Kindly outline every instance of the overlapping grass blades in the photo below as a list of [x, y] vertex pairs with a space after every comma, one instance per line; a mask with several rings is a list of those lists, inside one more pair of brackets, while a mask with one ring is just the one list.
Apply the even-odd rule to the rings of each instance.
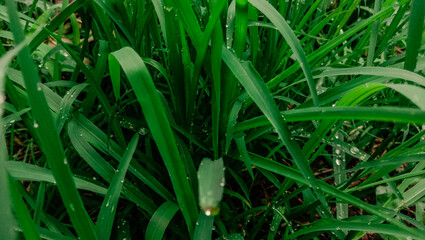
[[[41, 90], [40, 81], [28, 48], [24, 47], [18, 54], [18, 61], [21, 67], [25, 82], [28, 94], [28, 101], [32, 109], [34, 127], [39, 131], [45, 133], [39, 135], [40, 144], [52, 170], [55, 178], [65, 206], [76, 230], [82, 239], [95, 239], [96, 235], [94, 231], [94, 226], [84, 207], [71, 175], [71, 171], [65, 157], [62, 145], [44, 95]], [[14, 38], [17, 43], [23, 42], [25, 37], [18, 19], [16, 7], [14, 1], [6, 1], [9, 15], [14, 35]]]
[[[0, 217], [6, 238], [23, 235], [28, 238], [67, 239], [122, 238], [236, 239], [281, 238], [288, 239], [339, 238], [356, 239], [367, 237], [424, 239], [424, 149], [424, 89], [423, 2], [416, 0], [335, 1], [193, 0], [115, 1], [65, 1], [61, 4], [52, 4], [48, 1], [8, 1], [9, 7], [18, 6], [18, 21], [25, 26], [24, 35], [17, 25], [16, 13], [0, 5], [0, 67], [6, 75], [6, 100], [2, 102], [5, 114], [0, 121], [0, 149], [2, 170], [0, 176], [3, 188], [12, 190], [0, 196], [0, 201], [5, 207]], [[210, 165], [202, 171], [205, 177], [217, 178], [213, 187], [198, 181], [196, 169], [202, 166], [202, 158], [223, 159], [219, 170]], [[25, 33], [30, 50], [24, 49], [16, 61], [14, 57], [26, 43], [22, 42]], [[207, 193], [218, 188], [225, 196], [216, 199]], [[222, 182], [222, 166], [226, 167], [226, 183]], [[17, 222], [8, 207], [13, 205]]]
[[163, 106], [149, 73], [145, 65], [142, 60], [132, 48], [123, 48], [110, 54], [115, 58], [116, 64], [121, 66], [129, 81], [142, 108], [145, 117], [154, 139], [159, 149], [170, 176], [180, 209], [185, 218], [189, 232], [193, 231], [196, 222], [197, 212], [195, 198], [187, 180], [187, 175], [177, 147], [176, 142]]

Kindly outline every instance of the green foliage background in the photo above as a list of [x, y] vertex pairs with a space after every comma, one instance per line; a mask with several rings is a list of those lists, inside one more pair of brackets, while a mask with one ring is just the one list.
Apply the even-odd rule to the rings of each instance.
[[[425, 239], [425, 88], [424, 0], [233, 0], [126, 0], [24, 1], [2, 0], [0, 7], [0, 166], [0, 239], [57, 239], [330, 239], [359, 239], [363, 237], [390, 239]], [[224, 160], [210, 162], [203, 158]]]

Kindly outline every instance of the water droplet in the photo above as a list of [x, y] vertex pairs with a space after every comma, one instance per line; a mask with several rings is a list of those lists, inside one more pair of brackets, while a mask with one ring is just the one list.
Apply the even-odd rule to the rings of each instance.
[[211, 211], [210, 210], [206, 210], [205, 213], [206, 216], [210, 216], [211, 215]]
[[359, 149], [356, 147], [352, 147], [351, 146], [350, 151], [352, 154], [356, 154], [359, 153]]
[[91, 178], [94, 180], [97, 180], [97, 178], [95, 177]]
[[340, 159], [336, 159], [335, 161], [338, 166], [341, 165], [341, 160]]
[[42, 84], [41, 83], [37, 83], [37, 90], [40, 91], [42, 90]]
[[338, 149], [336, 149], [335, 152], [336, 154], [340, 154], [340, 150]]
[[67, 165], [68, 164], [67, 159], [68, 158], [64, 158], [64, 164]]
[[75, 208], [73, 204], [70, 204], [69, 206], [71, 211], [73, 211], [74, 213], [75, 209]]
[[34, 128], [38, 128], [39, 126], [37, 122], [35, 120], [34, 122], [34, 126], [33, 124]]

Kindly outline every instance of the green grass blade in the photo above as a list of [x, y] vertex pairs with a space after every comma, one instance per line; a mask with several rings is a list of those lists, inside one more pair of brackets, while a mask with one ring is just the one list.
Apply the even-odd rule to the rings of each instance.
[[[218, 159], [221, 151], [220, 146], [220, 142], [221, 138], [220, 135], [221, 131], [220, 130], [224, 124], [220, 124], [220, 120], [221, 108], [220, 109], [221, 101], [221, 90], [222, 86], [221, 82], [222, 80], [221, 75], [222, 69], [221, 50], [223, 39], [223, 35], [220, 18], [215, 25], [212, 33], [211, 44], [211, 67], [213, 87], [212, 94], [212, 139], [214, 154], [214, 159]], [[215, 1], [211, 1], [210, 5], [212, 9], [216, 9], [218, 7]]]
[[421, 42], [423, 33], [424, 22], [425, 16], [425, 1], [421, 0], [412, 0], [412, 5], [411, 9], [409, 25], [406, 51], [406, 56], [404, 68], [411, 71], [415, 71], [417, 60], [418, 55], [418, 51], [421, 46]]
[[[0, 203], [3, 207], [2, 214], [0, 214], [0, 235], [0, 239], [15, 239], [16, 236], [15, 231], [16, 226], [16, 222], [13, 216], [12, 209], [11, 194], [9, 190], [9, 175], [6, 167], [8, 156], [7, 146], [5, 137], [4, 133], [6, 129], [2, 124], [0, 126], [0, 189], [3, 189], [0, 198]], [[0, 119], [2, 123], [5, 123], [3, 115], [5, 102], [4, 87], [6, 78], [5, 74], [9, 64], [18, 53], [25, 46], [24, 43], [21, 43], [0, 58]], [[10, 122], [10, 120], [6, 118], [6, 122]]]
[[[41, 147], [53, 172], [55, 178], [63, 201], [73, 224], [77, 232], [81, 239], [96, 239], [96, 235], [94, 231], [94, 226], [85, 209], [72, 177], [70, 168], [66, 161], [61, 141], [55, 127], [54, 121], [52, 117], [44, 95], [40, 90], [40, 80], [30, 55], [29, 49], [25, 47], [18, 55], [18, 61], [22, 68], [22, 72], [27, 90], [29, 103], [32, 109], [32, 113], [37, 127], [38, 133], [44, 133], [38, 135], [42, 145]], [[24, 34], [16, 14], [16, 3], [10, 0], [6, 2], [8, 8], [15, 39], [18, 43], [24, 41]]]
[[[115, 173], [115, 169], [87, 142], [86, 137], [75, 121], [70, 121], [68, 124], [68, 133], [71, 142], [75, 149], [84, 161], [98, 174], [105, 180], [110, 183]], [[127, 181], [128, 182], [124, 182], [123, 194], [131, 201], [138, 205], [148, 213], [153, 213], [156, 208], [155, 203], [138, 189], [134, 185]]]
[[309, 182], [312, 189], [316, 192], [317, 196], [323, 205], [326, 206], [326, 201], [318, 188], [312, 171], [308, 164], [307, 160], [301, 152], [301, 150], [297, 144], [293, 140], [287, 126], [274, 101], [264, 82], [258, 74], [249, 63], [245, 62], [241, 63], [239, 59], [224, 46], [223, 46], [222, 51], [223, 59], [233, 73], [253, 100], [261, 110], [270, 122], [278, 134], [280, 140], [284, 143], [297, 166], [301, 171], [303, 175]]
[[414, 234], [405, 232], [404, 230], [398, 227], [384, 224], [373, 224], [366, 222], [354, 221], [346, 221], [326, 220], [322, 220], [314, 224], [310, 227], [306, 228], [288, 236], [288, 239], [296, 239], [305, 234], [317, 231], [330, 230], [350, 230], [367, 232], [374, 233], [382, 233], [390, 235], [396, 237], [408, 238], [412, 239], [421, 239], [423, 238], [422, 234]]
[[23, 232], [26, 239], [41, 239], [38, 232], [37, 233], [36, 227], [27, 208], [27, 207], [22, 198], [22, 196], [19, 191], [19, 187], [17, 182], [11, 178], [9, 177], [8, 181], [10, 186], [9, 188], [10, 192], [10, 197], [13, 204], [14, 211], [17, 217], [19, 222], [19, 226], [20, 226]]
[[188, 183], [186, 171], [177, 148], [175, 139], [168, 120], [166, 116], [163, 104], [159, 97], [150, 75], [145, 65], [140, 57], [130, 48], [124, 48], [111, 54], [116, 58], [116, 64], [120, 64], [126, 75], [134, 91], [143, 111], [150, 130], [163, 158], [166, 167], [169, 173], [180, 208], [186, 221], [189, 233], [193, 233], [197, 216], [197, 210], [195, 197]]
[[[372, 31], [370, 37], [370, 41], [367, 59], [367, 66], [372, 66], [375, 56], [375, 50], [377, 42], [379, 30], [380, 21], [378, 20], [377, 20], [373, 23], [372, 27]], [[375, 13], [379, 12], [381, 8], [382, 0], [375, 0], [374, 10], [374, 14]]]
[[319, 74], [314, 76], [314, 78], [318, 78], [338, 76], [351, 75], [368, 75], [373, 76], [386, 77], [392, 79], [401, 79], [413, 82], [421, 85], [425, 87], [425, 77], [413, 72], [402, 69], [389, 67], [356, 67], [352, 68], [329, 68]]
[[[342, 184], [347, 180], [347, 176], [345, 172], [346, 168], [346, 157], [339, 144], [333, 146], [333, 165], [335, 177], [335, 184], [336, 186], [340, 186]], [[336, 203], [336, 215], [337, 219], [344, 219], [348, 217], [348, 204], [344, 203]], [[344, 141], [344, 135], [339, 132], [337, 132], [334, 137], [341, 141]]]
[[[94, 124], [89, 120], [79, 113], [77, 116], [75, 116], [72, 122], [77, 123], [78, 127], [73, 130], [79, 130], [81, 135], [82, 133], [86, 139], [98, 149], [102, 151], [107, 152], [119, 162], [124, 151], [124, 150], [113, 141], [109, 141], [107, 135], [103, 132]], [[166, 200], [173, 201], [174, 197], [156, 178], [156, 177], [138, 163], [135, 160], [130, 163], [129, 171], [143, 182], [147, 184], [151, 188]]]
[[319, 106], [319, 100], [317, 95], [316, 86], [313, 79], [309, 63], [299, 42], [293, 31], [276, 9], [265, 0], [249, 0], [249, 2], [265, 15], [276, 27], [288, 43], [295, 55], [306, 77], [312, 99], [313, 99], [314, 105]]
[[179, 209], [179, 206], [173, 202], [168, 201], [164, 203], [155, 211], [155, 212], [152, 216], [147, 227], [145, 235], [145, 239], [148, 240], [161, 240], [163, 237], [165, 231], [170, 222]]
[[235, 17], [235, 29], [234, 31], [235, 35], [234, 40], [233, 47], [238, 58], [242, 59], [243, 52], [244, 52], [247, 33], [248, 13], [248, 0], [235, 0], [236, 2]]
[[96, 228], [97, 234], [100, 239], [109, 239], [111, 234], [116, 211], [121, 192], [127, 171], [131, 160], [136, 149], [139, 138], [139, 135], [135, 134], [131, 140], [126, 151], [123, 156], [121, 161], [110, 183], [110, 187], [109, 187], [104, 199], [101, 209], [98, 216], [98, 220], [96, 224]]
[[[56, 184], [56, 182], [51, 171], [48, 169], [39, 167], [34, 165], [21, 162], [12, 161], [8, 161], [6, 165], [7, 169], [13, 179], [24, 181], [41, 181], [48, 182]], [[78, 189], [85, 190], [104, 195], [106, 193], [107, 189], [97, 184], [87, 181], [80, 177], [74, 176], [74, 180]]]
[[235, 140], [237, 147], [244, 161], [245, 166], [246, 166], [248, 171], [252, 178], [253, 180], [254, 178], [254, 176], [251, 165], [245, 141], [244, 136], [240, 136], [242, 137], [236, 137]]
[[212, 232], [214, 221], [214, 216], [209, 216], [204, 213], [205, 212], [200, 212], [197, 223], [196, 222], [196, 227], [193, 240], [208, 240], [212, 239]]

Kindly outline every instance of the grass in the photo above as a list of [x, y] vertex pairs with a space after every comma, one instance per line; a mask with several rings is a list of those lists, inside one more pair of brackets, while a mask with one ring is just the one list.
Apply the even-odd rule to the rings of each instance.
[[151, 1], [131, 0], [20, 1], [0, 0], [0, 180], [1, 194], [0, 239], [266, 239], [425, 239], [425, 164], [424, 160], [425, 88], [424, 2], [420, 0], [370, 0], [366, 1], [292, 0], [209, 0], [155, 0]]

